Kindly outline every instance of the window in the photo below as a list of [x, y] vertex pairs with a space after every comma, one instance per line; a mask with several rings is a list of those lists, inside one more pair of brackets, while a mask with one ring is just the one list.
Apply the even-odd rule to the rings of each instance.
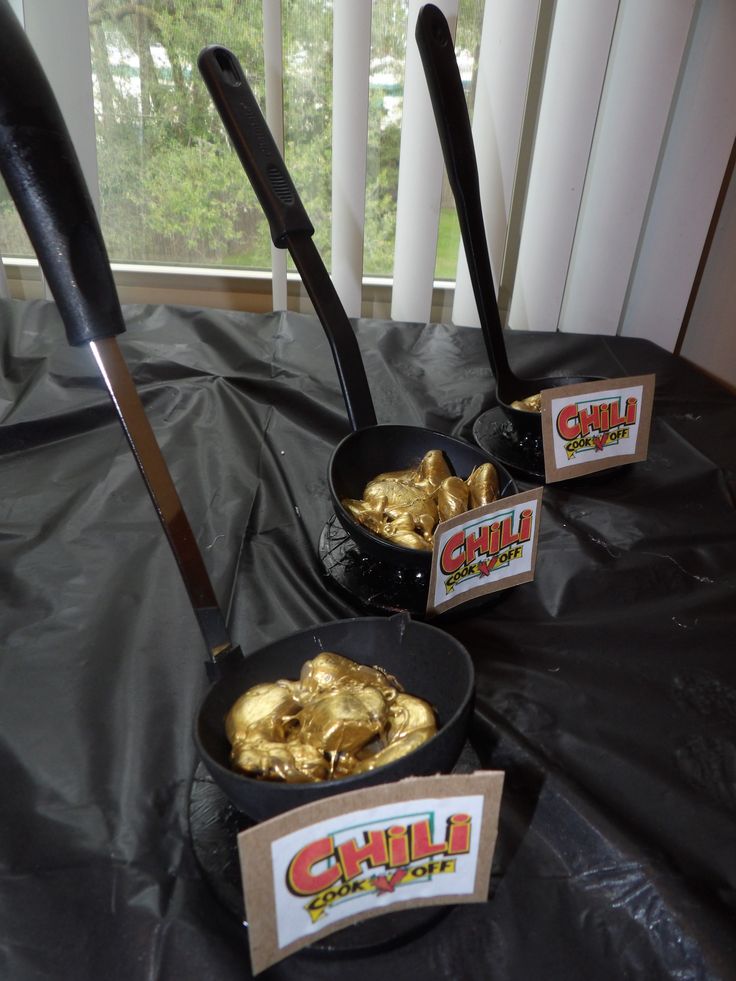
[[[235, 50], [262, 101], [273, 55], [263, 56], [267, 22], [277, 10], [278, 52], [283, 51], [285, 159], [315, 226], [317, 244], [337, 283], [345, 250], [332, 242], [342, 209], [335, 206], [336, 145], [346, 136], [332, 116], [332, 87], [345, 29], [344, 13], [366, 16], [371, 45], [365, 69], [368, 105], [364, 227], [361, 200], [359, 261], [351, 255], [351, 316], [363, 315], [474, 324], [478, 318], [449, 193], [441, 190], [442, 168], [438, 143], [410, 165], [408, 132], [423, 120], [433, 130], [430, 106], [411, 101], [426, 85], [412, 58], [413, 24], [422, 0], [248, 0], [13, 0], [61, 101], [93, 190], [99, 187], [101, 220], [123, 298], [270, 310], [271, 249], [265, 221], [194, 67], [201, 46], [218, 40]], [[514, 329], [583, 331], [649, 337], [671, 350], [687, 324], [731, 177], [736, 118], [735, 5], [729, 0], [646, 0], [437, 0], [456, 27], [456, 50], [473, 115], [484, 215], [502, 318]], [[0, 194], [0, 253], [29, 256], [30, 250], [4, 190]], [[288, 302], [305, 307], [292, 276]], [[375, 303], [369, 299], [378, 276], [383, 292]], [[432, 292], [439, 278], [449, 286]], [[154, 276], [165, 282], [151, 292]], [[349, 43], [363, 46], [355, 31]]]
[[[271, 259], [266, 223], [242, 169], [230, 147], [195, 66], [200, 47], [215, 40], [234, 50], [262, 106], [265, 100], [262, 1], [258, 0], [178, 0], [176, 4], [154, 0], [134, 5], [118, 0], [89, 0], [90, 28], [102, 225], [112, 259], [123, 262], [166, 262], [269, 270]], [[331, 246], [332, 3], [327, 0], [293, 0], [282, 5], [285, 160], [315, 227], [315, 241], [329, 267]], [[408, 5], [407, 0], [376, 0], [372, 7], [364, 271], [369, 276], [390, 276], [392, 271]], [[451, 195], [445, 191], [437, 276], [453, 279], [459, 240]], [[468, 43], [461, 56], [470, 89], [483, 3], [466, 4], [469, 22], [462, 32]]]
[[[135, 5], [123, 0], [88, 0], [89, 30], [101, 226], [113, 263], [138, 263], [270, 271], [271, 249], [266, 222], [241, 166], [229, 144], [196, 67], [197, 53], [206, 43], [224, 43], [236, 53], [262, 106], [265, 100], [263, 0], [149, 0]], [[285, 159], [315, 228], [315, 242], [329, 268], [331, 260], [332, 61], [333, 21], [331, 0], [285, 0], [281, 5]], [[370, 47], [363, 276], [391, 278], [393, 263], [409, 0], [375, 0], [370, 6]], [[472, 89], [484, 0], [462, 0], [459, 19], [460, 60], [469, 93]], [[444, 186], [435, 278], [454, 279], [460, 237], [451, 192]], [[0, 237], [5, 255], [31, 255], [31, 250], [7, 196], [0, 205]]]

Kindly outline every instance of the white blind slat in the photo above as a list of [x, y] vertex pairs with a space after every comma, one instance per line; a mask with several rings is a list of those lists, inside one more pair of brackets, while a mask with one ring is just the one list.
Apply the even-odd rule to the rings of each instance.
[[87, 0], [67, 0], [63, 3], [50, 3], [46, 0], [23, 0], [24, 20], [26, 31], [57, 99], [78, 157], [87, 186], [95, 208], [99, 211], [99, 189], [89, 33], [89, 13]]
[[332, 279], [348, 316], [359, 317], [361, 310], [367, 156], [372, 0], [353, 0], [336, 4], [333, 9], [333, 126], [332, 221]]
[[586, 174], [618, 7], [618, 0], [590, 0], [582, 6], [575, 0], [557, 0], [525, 209], [523, 226], [508, 324], [515, 329], [553, 330], [557, 328]]
[[[526, 95], [539, 6], [538, 2], [519, 3], [515, 0], [486, 0], [479, 54], [473, 118], [473, 137], [478, 165], [481, 200], [495, 286], [498, 291], [511, 204], [511, 199], [522, 128]], [[464, 248], [460, 245], [452, 319], [455, 324], [480, 326]]]
[[[417, 17], [422, 0], [409, 0], [407, 43], [397, 204], [393, 294], [391, 312], [392, 320], [425, 322], [430, 319], [441, 197], [443, 163], [439, 139], [419, 53], [414, 36]], [[454, 36], [458, 5], [457, 0], [442, 0], [436, 5], [442, 8]]]
[[[81, 166], [82, 173], [94, 207], [98, 214], [100, 202], [89, 33], [89, 16], [87, 0], [69, 0], [64, 4], [50, 4], [44, 0], [23, 0], [23, 24], [58, 102]], [[45, 298], [52, 299], [51, 291], [42, 276]], [[65, 43], [58, 43], [61, 37]]]
[[[284, 150], [283, 89], [283, 65], [281, 0], [263, 0], [263, 34], [266, 120], [278, 148], [283, 156]], [[287, 251], [271, 244], [272, 270], [272, 298], [274, 310], [287, 310]]]
[[639, 242], [697, 0], [649, 0], [645, 5], [635, 0], [622, 0], [617, 22], [571, 262], [560, 319], [560, 330], [614, 335], [618, 330]]

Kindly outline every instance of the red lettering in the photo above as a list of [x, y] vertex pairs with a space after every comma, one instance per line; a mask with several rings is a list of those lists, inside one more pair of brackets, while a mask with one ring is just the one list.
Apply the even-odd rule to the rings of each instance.
[[489, 549], [489, 528], [487, 524], [480, 528], [478, 535], [474, 535], [471, 531], [467, 537], [465, 543], [466, 564], [472, 563], [478, 553], [487, 553]]
[[386, 841], [382, 831], [369, 831], [364, 833], [365, 844], [360, 848], [354, 840], [348, 841], [340, 846], [337, 851], [338, 860], [341, 866], [344, 880], [348, 881], [361, 873], [363, 863], [365, 862], [372, 868], [385, 865], [388, 859]]
[[296, 895], [310, 895], [320, 892], [337, 882], [341, 875], [341, 870], [339, 864], [335, 863], [317, 874], [312, 874], [312, 868], [318, 863], [334, 855], [334, 844], [331, 837], [326, 837], [309, 844], [300, 850], [294, 857], [289, 865], [286, 878], [289, 890]]
[[490, 555], [495, 555], [500, 550], [499, 537], [500, 527], [498, 521], [491, 523], [490, 530], [490, 540], [488, 550], [487, 550]]
[[447, 846], [447, 855], [466, 853], [470, 850], [471, 828], [471, 815], [461, 813], [453, 815], [448, 819]]
[[429, 818], [411, 826], [411, 853], [413, 861], [446, 852], [446, 844], [443, 840], [441, 843], [433, 843], [431, 839], [431, 832]]
[[605, 427], [600, 427], [606, 430], [610, 428], [614, 428], [620, 425], [624, 422], [624, 418], [620, 414], [620, 399], [619, 401], [610, 402], [610, 425]]
[[519, 542], [530, 541], [532, 534], [532, 528], [533, 510], [528, 508], [521, 511], [520, 517], [518, 539]]
[[600, 405], [592, 405], [589, 410], [583, 409], [579, 411], [580, 434], [584, 436], [587, 435], [591, 428], [596, 430], [600, 429]]
[[387, 864], [392, 867], [396, 867], [408, 864], [410, 860], [406, 828], [402, 826], [393, 826], [387, 829], [389, 856], [389, 860]]
[[465, 538], [463, 530], [452, 535], [445, 544], [442, 550], [440, 562], [442, 571], [445, 575], [449, 575], [461, 568], [464, 563], [464, 544]]
[[566, 440], [570, 440], [575, 438], [580, 435], [581, 430], [576, 405], [571, 404], [564, 407], [558, 414], [556, 424], [559, 435]]
[[637, 400], [634, 396], [627, 398], [625, 414], [625, 422], [630, 425], [632, 425], [636, 422], [637, 412]]
[[394, 892], [395, 886], [401, 883], [408, 873], [408, 869], [404, 868], [399, 868], [389, 877], [385, 876], [377, 876], [372, 879], [377, 892], [384, 893], [389, 893]]
[[500, 549], [502, 550], [511, 545], [517, 543], [520, 535], [512, 533], [512, 517], [507, 517], [502, 520], [501, 534]]

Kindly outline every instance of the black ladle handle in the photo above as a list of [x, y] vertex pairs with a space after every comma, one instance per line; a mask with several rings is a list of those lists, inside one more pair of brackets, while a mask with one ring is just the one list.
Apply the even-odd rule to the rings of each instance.
[[272, 240], [278, 248], [285, 248], [287, 236], [302, 233], [312, 237], [314, 229], [282, 159], [281, 155], [236, 57], [227, 49], [218, 45], [206, 47], [199, 55], [198, 66], [237, 153], [246, 171], [270, 226]]
[[198, 67], [268, 221], [275, 247], [289, 249], [329, 341], [351, 425], [354, 430], [375, 425], [376, 416], [357, 339], [334, 286], [312, 240], [314, 229], [238, 60], [230, 50], [218, 44], [203, 48], [198, 58]]
[[415, 35], [427, 82], [449, 181], [454, 195], [462, 237], [487, 350], [498, 388], [506, 390], [504, 382], [507, 378], [513, 387], [517, 382], [509, 366], [494, 286], [492, 270], [482, 214], [477, 162], [467, 104], [448, 23], [442, 11], [432, 3], [420, 7], [416, 25]]
[[0, 0], [0, 169], [26, 228], [61, 313], [69, 343], [77, 346], [123, 333], [125, 328], [106, 250], [89, 193], [76, 155], [69, 140], [66, 126], [45, 74], [15, 14], [5, 0]]
[[194, 535], [115, 337], [126, 329], [102, 234], [71, 139], [49, 82], [30, 43], [6, 0], [0, 0], [0, 167], [60, 311], [70, 345], [89, 344], [177, 562], [208, 650], [213, 671], [240, 652], [232, 643]]

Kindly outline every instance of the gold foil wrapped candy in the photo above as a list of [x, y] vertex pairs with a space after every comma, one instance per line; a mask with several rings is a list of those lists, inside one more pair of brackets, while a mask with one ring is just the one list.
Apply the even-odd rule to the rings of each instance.
[[395, 697], [397, 692], [402, 690], [397, 680], [381, 668], [361, 664], [334, 652], [322, 652], [302, 666], [298, 686], [303, 696], [304, 691], [313, 694], [325, 692], [337, 689], [346, 690], [368, 687], [375, 688], [389, 700]]
[[470, 492], [470, 505], [471, 509], [491, 503], [500, 497], [500, 489], [497, 471], [492, 463], [485, 463], [474, 469], [466, 481]]
[[256, 731], [266, 739], [283, 741], [286, 737], [288, 729], [293, 723], [300, 710], [300, 706], [287, 687], [278, 683], [272, 684], [258, 684], [241, 696], [232, 707], [226, 719], [226, 734], [232, 745], [236, 733], [247, 730]]
[[418, 487], [428, 493], [437, 489], [444, 480], [451, 476], [451, 472], [443, 453], [439, 450], [430, 450], [421, 461], [419, 468], [419, 477], [416, 482]]
[[537, 393], [520, 400], [515, 400], [510, 403], [510, 407], [518, 410], [534, 412], [541, 412], [541, 393]]
[[419, 550], [431, 551], [437, 523], [473, 508], [492, 502], [499, 497], [498, 475], [492, 463], [486, 463], [476, 468], [466, 480], [452, 474], [441, 450], [429, 450], [417, 467], [379, 474], [365, 486], [362, 499], [343, 499], [341, 503], [351, 516], [369, 530], [397, 544]]
[[267, 774], [272, 779], [288, 782], [316, 782], [328, 778], [329, 766], [324, 754], [315, 747], [292, 740], [285, 742], [270, 741], [256, 734], [251, 734], [249, 738], [237, 740], [232, 746], [231, 761], [233, 768], [249, 774], [258, 775]]
[[303, 665], [298, 681], [281, 680], [274, 683], [256, 685], [241, 695], [231, 708], [225, 720], [226, 735], [231, 745], [231, 764], [234, 769], [254, 777], [291, 782], [311, 782], [339, 778], [373, 769], [409, 753], [435, 734], [437, 725], [434, 709], [424, 700], [405, 693], [396, 679], [380, 668], [360, 664], [333, 652], [322, 652]]
[[405, 737], [387, 745], [376, 753], [357, 761], [353, 773], [360, 773], [371, 771], [403, 757], [416, 749], [426, 741], [427, 737], [421, 730], [408, 733]]
[[388, 741], [393, 742], [400, 739], [413, 731], [422, 731], [429, 730], [434, 731], [436, 724], [434, 713], [430, 705], [424, 700], [402, 692], [398, 693], [389, 710], [388, 733]]
[[465, 481], [458, 477], [447, 477], [440, 485], [437, 491], [437, 504], [440, 521], [443, 521], [468, 511], [469, 490]]

